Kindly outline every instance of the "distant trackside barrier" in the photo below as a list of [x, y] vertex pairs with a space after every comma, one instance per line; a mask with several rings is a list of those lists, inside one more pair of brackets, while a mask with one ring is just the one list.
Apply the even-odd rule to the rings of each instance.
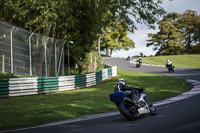
[[92, 86], [111, 77], [116, 76], [117, 76], [117, 67], [115, 66], [111, 66], [95, 73], [86, 74], [69, 76], [49, 77], [42, 77], [36, 78], [38, 77], [30, 78], [14, 78], [4, 79], [0, 79], [0, 98], [5, 97], [12, 97], [17, 96], [32, 95], [46, 93], [54, 92], [71, 90], [79, 88], [84, 88]]

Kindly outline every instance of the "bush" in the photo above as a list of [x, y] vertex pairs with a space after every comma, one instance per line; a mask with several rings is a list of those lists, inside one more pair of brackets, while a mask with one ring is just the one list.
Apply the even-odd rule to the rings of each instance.
[[17, 75], [10, 73], [0, 73], [0, 79], [9, 78], [19, 78], [21, 76]]

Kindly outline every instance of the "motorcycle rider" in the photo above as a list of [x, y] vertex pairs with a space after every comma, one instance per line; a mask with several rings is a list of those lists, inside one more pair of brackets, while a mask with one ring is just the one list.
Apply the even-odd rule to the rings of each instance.
[[131, 92], [131, 90], [137, 90], [139, 93], [144, 92], [143, 87], [128, 87], [130, 86], [126, 85], [126, 82], [123, 78], [119, 78], [121, 79], [118, 79], [118, 82], [116, 86], [115, 84], [114, 91], [115, 92], [120, 91], [127, 92], [127, 94], [130, 94]]
[[142, 58], [141, 57], [136, 61], [139, 62], [141, 65], [142, 62]]
[[142, 114], [148, 113], [151, 115], [156, 115], [157, 113], [156, 109], [155, 108], [152, 104], [147, 101], [147, 97], [143, 89], [143, 87], [129, 87], [126, 85], [126, 81], [122, 78], [121, 77], [118, 81], [117, 85], [115, 85], [114, 89], [114, 93], [110, 94], [110, 100], [115, 103], [119, 110], [122, 115], [129, 120], [134, 120], [140, 116]]
[[136, 88], [134, 87], [129, 87], [126, 85], [126, 81], [122, 78], [120, 79], [118, 79], [118, 83], [117, 84], [114, 88], [114, 92], [121, 91], [125, 92], [127, 90], [133, 90]]
[[172, 62], [168, 59], [167, 58], [166, 67], [171, 67], [172, 66]]
[[140, 67], [140, 66], [142, 63], [142, 58], [140, 57], [141, 58], [137, 59], [136, 63], [137, 61], [136, 66], [136, 67]]
[[[126, 82], [123, 78], [119, 78], [121, 79], [118, 79], [118, 82], [116, 86], [115, 84], [114, 91], [115, 92], [121, 91], [126, 93], [124, 94], [126, 94], [133, 100], [137, 101], [137, 100], [140, 98], [135, 96], [138, 95], [136, 96], [140, 95], [142, 93], [144, 93], [144, 91], [143, 87], [128, 87], [130, 86], [126, 85]], [[136, 90], [139, 94], [136, 94], [134, 90]], [[148, 104], [147, 98], [145, 100]]]

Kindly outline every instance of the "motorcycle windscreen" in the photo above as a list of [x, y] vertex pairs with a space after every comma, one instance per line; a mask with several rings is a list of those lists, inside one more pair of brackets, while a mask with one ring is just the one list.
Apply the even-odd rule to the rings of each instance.
[[118, 91], [120, 92], [116, 92], [109, 95], [110, 96], [110, 100], [115, 103], [117, 104], [123, 101], [125, 97], [128, 98], [128, 97], [124, 92]]

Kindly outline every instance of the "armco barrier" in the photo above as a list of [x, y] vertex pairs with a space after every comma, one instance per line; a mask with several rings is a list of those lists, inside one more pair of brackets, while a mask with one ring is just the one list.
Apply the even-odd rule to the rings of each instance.
[[44, 93], [53, 92], [57, 92], [59, 87], [58, 86], [58, 77], [40, 77], [42, 78], [38, 78], [38, 92], [39, 94]]
[[8, 83], [9, 79], [0, 79], [0, 97], [8, 97], [9, 95], [8, 96], [9, 92], [9, 88], [8, 90], [9, 86], [9, 81]]
[[10, 78], [8, 82], [9, 82], [9, 88], [8, 86], [9, 92], [9, 96], [16, 96], [27, 95], [31, 95], [38, 94], [37, 83], [37, 78]]
[[58, 87], [59, 85], [59, 91], [63, 91], [76, 89], [75, 88], [75, 76], [74, 75], [72, 76], [61, 76], [58, 78], [59, 82]]
[[96, 83], [97, 83], [101, 82], [103, 78], [101, 77], [103, 77], [102, 72], [102, 71], [98, 71], [100, 72], [96, 72]]
[[45, 93], [63, 91], [71, 90], [79, 88], [84, 88], [89, 87], [95, 85], [100, 82], [109, 78], [117, 75], [117, 68], [116, 66], [112, 66], [104, 69], [95, 73], [86, 74], [69, 76], [51, 77], [28, 78], [14, 78], [4, 79], [0, 79], [0, 98], [5, 97], [21, 96], [28, 95], [32, 95]]
[[84, 75], [75, 75], [75, 88], [82, 88], [86, 87], [86, 83], [87, 85], [86, 80], [86, 74], [82, 74]]
[[102, 72], [102, 80], [104, 80], [108, 79], [108, 69], [103, 69]]
[[91, 86], [96, 85], [96, 73], [92, 73], [90, 74], [86, 74], [86, 85], [87, 87]]

